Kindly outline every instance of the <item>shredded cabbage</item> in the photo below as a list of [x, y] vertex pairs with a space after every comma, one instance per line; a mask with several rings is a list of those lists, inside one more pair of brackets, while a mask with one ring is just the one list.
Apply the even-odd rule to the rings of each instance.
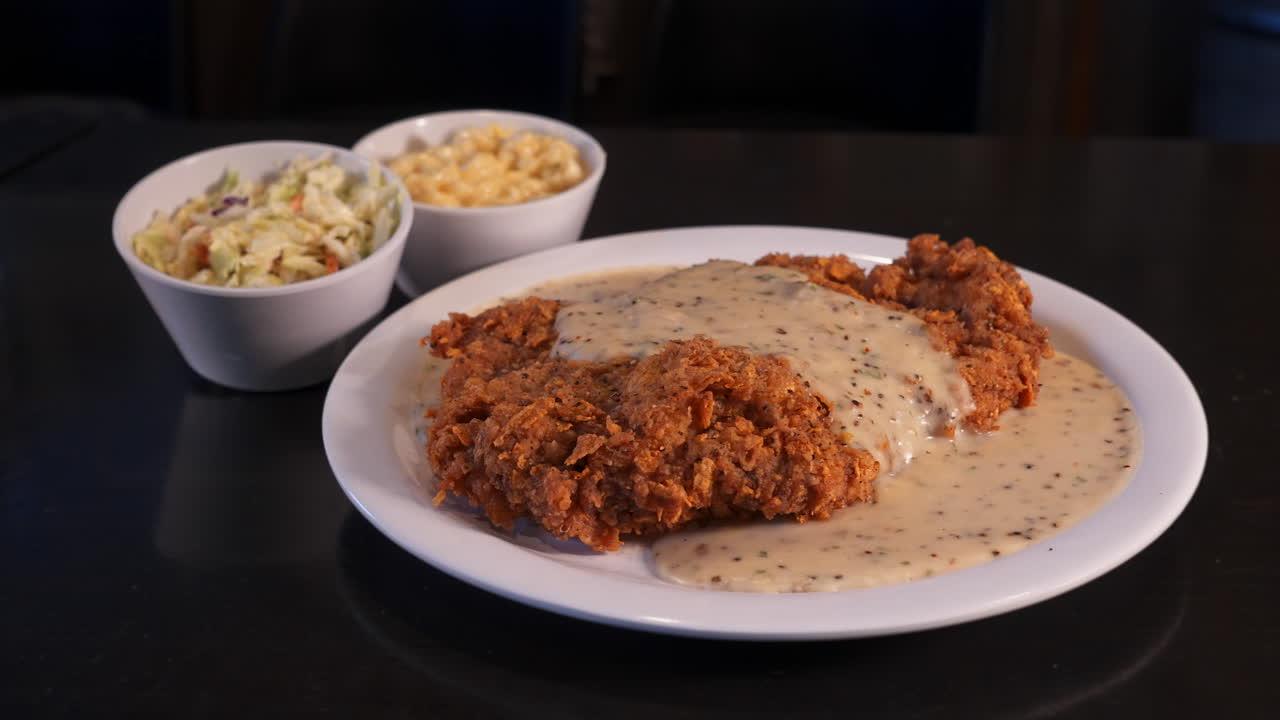
[[385, 183], [381, 168], [375, 164], [364, 178], [340, 168], [328, 154], [313, 158], [299, 157], [262, 182], [246, 181], [229, 168], [207, 194], [191, 199], [167, 217], [157, 211], [149, 225], [132, 237], [133, 250], [145, 264], [172, 276], [203, 284], [231, 287], [269, 287], [321, 277], [361, 261], [387, 241], [400, 223], [400, 209], [395, 186]]

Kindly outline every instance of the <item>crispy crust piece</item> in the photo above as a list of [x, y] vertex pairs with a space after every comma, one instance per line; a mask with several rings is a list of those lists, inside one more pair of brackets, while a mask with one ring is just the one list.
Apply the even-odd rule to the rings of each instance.
[[867, 280], [864, 270], [844, 255], [822, 256], [791, 255], [784, 253], [770, 253], [754, 262], [759, 266], [774, 266], [793, 269], [806, 273], [810, 281], [827, 288], [863, 300], [867, 300], [860, 290]]

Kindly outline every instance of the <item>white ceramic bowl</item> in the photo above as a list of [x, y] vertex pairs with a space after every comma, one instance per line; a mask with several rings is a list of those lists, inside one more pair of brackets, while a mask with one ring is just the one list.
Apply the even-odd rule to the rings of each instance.
[[272, 288], [229, 288], [205, 286], [169, 276], [143, 263], [132, 250], [132, 236], [147, 225], [155, 212], [170, 213], [190, 198], [204, 193], [230, 167], [246, 177], [263, 177], [300, 155], [332, 153], [335, 163], [347, 170], [366, 174], [372, 163], [348, 150], [323, 144], [283, 141], [267, 141], [224, 146], [187, 156], [150, 173], [127, 193], [116, 209], [112, 228], [116, 248], [191, 369], [210, 381], [237, 389], [261, 391], [291, 389], [315, 384], [327, 379], [387, 301], [412, 222], [411, 201], [401, 182], [387, 171], [387, 178], [399, 187], [401, 215], [399, 225], [387, 242], [363, 261], [324, 277]]
[[427, 114], [386, 125], [360, 139], [353, 147], [359, 155], [385, 162], [404, 153], [443, 142], [457, 130], [497, 124], [517, 130], [529, 130], [566, 139], [578, 148], [589, 172], [584, 181], [562, 193], [520, 204], [478, 208], [447, 208], [415, 202], [413, 227], [406, 247], [399, 286], [412, 297], [453, 278], [498, 261], [579, 240], [606, 166], [606, 152], [594, 138], [576, 127], [545, 117], [523, 113], [488, 110], [470, 110]]

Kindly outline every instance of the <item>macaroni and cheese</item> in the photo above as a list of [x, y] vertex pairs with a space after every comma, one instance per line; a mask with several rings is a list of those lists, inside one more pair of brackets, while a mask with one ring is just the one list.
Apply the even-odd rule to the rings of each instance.
[[402, 178], [412, 198], [418, 202], [445, 207], [480, 207], [521, 203], [559, 193], [580, 183], [588, 173], [577, 147], [563, 139], [530, 131], [517, 131], [498, 125], [491, 126], [457, 131], [445, 143], [408, 153], [391, 161], [388, 166]]

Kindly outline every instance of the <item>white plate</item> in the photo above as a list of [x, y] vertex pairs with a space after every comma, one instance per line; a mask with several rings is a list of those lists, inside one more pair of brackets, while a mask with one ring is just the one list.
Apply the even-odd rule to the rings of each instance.
[[856, 232], [784, 227], [706, 227], [628, 234], [557, 248], [488, 267], [426, 293], [384, 321], [353, 350], [331, 382], [323, 414], [323, 440], [333, 471], [348, 496], [371, 523], [402, 547], [450, 575], [513, 600], [587, 620], [663, 633], [741, 639], [821, 639], [882, 635], [950, 625], [1014, 610], [1068, 591], [1116, 567], [1155, 540], [1183, 510], [1199, 481], [1207, 453], [1207, 426], [1202, 407], [1188, 378], [1166, 351], [1134, 324], [1096, 301], [1053, 280], [1023, 270], [1036, 298], [1036, 317], [1051, 329], [1056, 346], [1092, 360], [1127, 392], [1143, 426], [1144, 456], [1131, 483], [1118, 497], [1069, 530], [995, 562], [910, 583], [844, 592], [775, 595], [702, 590], [669, 584], [654, 576], [642, 543], [627, 543], [620, 552], [596, 555], [570, 543], [545, 543], [532, 536], [504, 536], [464, 511], [434, 507], [413, 478], [424, 470], [422, 452], [409, 426], [408, 393], [424, 354], [417, 341], [450, 311], [467, 310], [549, 279], [582, 272], [641, 265], [686, 265], [717, 257], [750, 261], [770, 251], [816, 254], [845, 253], [865, 264], [883, 263], [905, 251], [903, 240]]

